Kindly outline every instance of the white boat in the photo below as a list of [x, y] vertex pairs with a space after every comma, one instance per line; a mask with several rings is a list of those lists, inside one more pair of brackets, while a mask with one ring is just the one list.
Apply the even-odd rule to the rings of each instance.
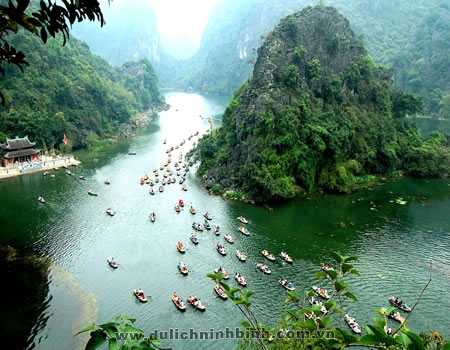
[[108, 208], [106, 211], [107, 214], [111, 216], [114, 216], [115, 214], [115, 213], [112, 208]]
[[111, 257], [107, 259], [108, 264], [112, 267], [115, 268], [117, 268], [119, 265], [115, 259], [114, 257]]
[[351, 317], [347, 314], [345, 314], [344, 318], [347, 323], [354, 333], [359, 334], [362, 332], [361, 328], [357, 322], [356, 323], [355, 318]]
[[228, 233], [227, 232], [224, 236], [224, 239], [229, 243], [234, 243], [234, 240], [232, 236]]
[[37, 200], [41, 203], [45, 203], [45, 199], [41, 196], [40, 197], [39, 196]]
[[245, 262], [247, 257], [246, 254], [245, 254], [239, 250], [236, 250], [236, 255], [240, 261], [241, 261]]

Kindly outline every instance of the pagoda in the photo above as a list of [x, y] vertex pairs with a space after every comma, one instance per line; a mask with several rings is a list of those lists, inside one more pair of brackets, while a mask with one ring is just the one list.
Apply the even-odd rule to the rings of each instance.
[[21, 138], [17, 137], [14, 139], [9, 139], [7, 138], [5, 144], [0, 144], [0, 148], [2, 149], [3, 166], [13, 165], [17, 162], [19, 163], [28, 161], [32, 161], [36, 159], [36, 155], [39, 154], [40, 150], [35, 148], [35, 143], [30, 141], [27, 136]]

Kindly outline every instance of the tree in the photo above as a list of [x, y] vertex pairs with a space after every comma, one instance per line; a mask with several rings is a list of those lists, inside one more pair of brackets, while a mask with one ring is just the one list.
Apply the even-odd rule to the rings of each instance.
[[[23, 28], [41, 38], [45, 44], [50, 34], [55, 39], [57, 34], [61, 33], [63, 38], [63, 46], [69, 37], [70, 28], [76, 21], [80, 22], [87, 19], [91, 21], [99, 20], [101, 27], [105, 24], [104, 18], [98, 0], [63, 0], [61, 5], [51, 0], [41, 0], [37, 7], [33, 1], [27, 0], [10, 0], [7, 5], [0, 5], [0, 73], [5, 76], [5, 68], [2, 63], [15, 65], [23, 72], [24, 66], [29, 64], [25, 59], [25, 54], [10, 44], [11, 37], [19, 32], [19, 28]], [[0, 97], [4, 106], [5, 98], [0, 90]]]

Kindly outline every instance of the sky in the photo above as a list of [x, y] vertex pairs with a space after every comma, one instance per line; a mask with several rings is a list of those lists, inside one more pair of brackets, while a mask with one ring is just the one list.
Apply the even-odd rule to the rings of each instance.
[[203, 31], [207, 23], [208, 17], [217, 0], [148, 0], [152, 6], [157, 16], [158, 27], [161, 37], [167, 40], [174, 40], [178, 38], [184, 38], [188, 37], [195, 45], [199, 46]]

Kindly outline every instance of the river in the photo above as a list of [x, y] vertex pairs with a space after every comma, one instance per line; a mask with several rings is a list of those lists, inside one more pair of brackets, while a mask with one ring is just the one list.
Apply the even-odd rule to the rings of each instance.
[[[140, 179], [146, 174], [155, 179], [153, 171], [168, 160], [167, 149], [185, 140], [185, 144], [171, 152], [172, 164], [187, 152], [209, 126], [207, 118], [211, 117], [215, 127], [219, 124], [228, 99], [167, 91], [164, 96], [172, 108], [163, 112], [135, 136], [96, 153], [75, 152], [82, 164], [71, 168], [72, 176], [65, 175], [64, 169], [50, 171], [55, 177], [34, 174], [5, 179], [0, 184], [0, 201], [1, 247], [10, 246], [27, 261], [46, 258], [44, 278], [30, 311], [14, 313], [6, 299], [2, 303], [5, 322], [13, 329], [31, 320], [35, 326], [20, 343], [31, 349], [82, 349], [87, 338], [73, 335], [89, 324], [113, 321], [116, 315], [126, 314], [137, 319], [136, 325], [148, 334], [157, 331], [163, 339], [171, 329], [173, 333], [189, 332], [193, 340], [162, 339], [164, 346], [180, 349], [233, 349], [237, 339], [195, 340], [195, 336], [210, 336], [212, 331], [234, 331], [243, 318], [232, 302], [219, 299], [213, 289], [214, 283], [205, 275], [221, 265], [231, 274], [238, 271], [247, 277], [248, 289], [255, 291], [253, 307], [258, 319], [272, 325], [280, 317], [286, 294], [277, 281], [282, 277], [291, 279], [299, 293], [320, 282], [313, 277], [321, 262], [331, 262], [326, 253], [330, 250], [360, 257], [355, 265], [362, 275], [348, 281], [360, 301], [349, 303], [345, 310], [355, 316], [360, 325], [369, 322], [376, 316], [375, 309], [388, 305], [387, 299], [392, 295], [400, 296], [412, 306], [431, 275], [432, 281], [408, 321], [408, 326], [415, 331], [437, 331], [449, 338], [450, 310], [448, 295], [450, 288], [450, 179], [423, 180], [403, 178], [389, 179], [346, 196], [314, 194], [274, 206], [271, 212], [267, 208], [212, 196], [203, 187], [192, 166], [186, 176], [187, 192], [178, 183], [165, 185], [163, 193], [149, 194], [150, 185], [140, 185]], [[189, 306], [184, 314], [175, 308], [170, 299], [174, 291], [184, 299], [193, 293], [206, 303], [206, 313], [196, 311]], [[200, 243], [194, 246], [189, 240], [193, 221], [203, 223], [206, 210], [212, 214], [211, 224], [220, 226], [222, 236], [216, 236], [210, 231], [199, 232]], [[254, 267], [257, 262], [263, 262], [261, 249], [269, 249], [278, 259], [268, 263], [273, 273], [265, 276]], [[239, 234], [237, 219], [240, 214], [249, 219], [250, 237]], [[29, 287], [35, 282], [24, 265], [15, 276]], [[150, 297], [148, 303], [140, 303], [131, 292], [135, 288], [142, 288]], [[278, 256], [283, 249], [294, 258], [294, 264], [284, 264]], [[176, 267], [179, 261], [185, 262], [190, 270], [187, 276], [181, 275]], [[229, 250], [226, 256], [220, 256], [214, 248], [219, 241]], [[234, 253], [237, 248], [248, 254], [246, 263], [239, 262]], [[183, 256], [175, 249], [178, 239], [185, 244], [187, 251]], [[120, 265], [114, 270], [105, 261], [113, 255]], [[173, 207], [181, 198], [187, 204], [178, 214]], [[224, 232], [232, 234], [235, 244], [224, 243]], [[191, 203], [198, 211], [194, 216], [187, 210]], [[157, 220], [153, 223], [148, 219], [151, 212], [156, 212]], [[110, 206], [117, 214], [109, 217], [105, 211]], [[39, 195], [47, 200], [43, 205], [36, 200]], [[98, 192], [98, 196], [88, 196], [89, 189]], [[110, 185], [103, 184], [106, 177], [112, 181]], [[189, 139], [198, 130], [200, 134]], [[229, 284], [236, 285], [231, 277]]]

